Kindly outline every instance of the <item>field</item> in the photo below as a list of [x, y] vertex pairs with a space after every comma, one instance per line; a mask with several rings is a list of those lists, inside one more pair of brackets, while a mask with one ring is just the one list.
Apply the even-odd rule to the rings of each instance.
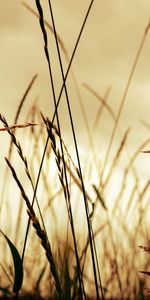
[[[139, 300], [150, 299], [149, 269], [150, 265], [149, 213], [150, 207], [149, 198], [150, 124], [148, 120], [149, 111], [145, 104], [149, 104], [149, 75], [148, 71], [150, 22], [142, 24], [142, 35], [135, 33], [138, 41], [129, 61], [128, 71], [122, 67], [123, 76], [117, 73], [117, 77], [106, 83], [107, 76], [94, 70], [94, 66], [100, 67], [98, 52], [102, 52], [100, 57], [102, 61], [105, 50], [100, 48], [97, 52], [91, 54], [92, 42], [88, 37], [88, 30], [94, 30], [94, 22], [100, 21], [95, 7], [103, 9], [106, 4], [95, 4], [96, 0], [86, 1], [80, 22], [76, 31], [71, 42], [66, 45], [65, 37], [61, 36], [57, 27], [61, 30], [61, 21], [56, 16], [60, 9], [59, 4], [48, 1], [44, 4], [39, 0], [33, 3], [23, 2], [20, 7], [32, 22], [32, 31], [37, 30], [39, 44], [33, 56], [38, 57], [39, 64], [46, 69], [44, 75], [39, 72], [33, 62], [34, 75], [29, 78], [28, 83], [14, 109], [15, 113], [10, 117], [11, 106], [4, 98], [0, 113], [0, 136], [1, 140], [0, 167], [1, 171], [0, 196], [0, 299], [58, 299], [62, 300], [89, 299], [128, 299]], [[80, 67], [86, 68], [87, 62], [91, 67], [85, 79], [79, 71]], [[114, 58], [113, 54], [121, 45], [111, 42], [111, 62]], [[117, 62], [111, 65], [119, 72], [121, 57], [120, 55]], [[98, 86], [98, 76], [102, 77], [100, 85], [103, 93], [94, 84], [95, 78]], [[93, 41], [99, 41], [98, 30]], [[69, 10], [72, 6], [66, 1]], [[66, 19], [69, 28], [71, 23]], [[142, 80], [143, 86], [138, 83]], [[32, 60], [28, 63], [32, 65]]]

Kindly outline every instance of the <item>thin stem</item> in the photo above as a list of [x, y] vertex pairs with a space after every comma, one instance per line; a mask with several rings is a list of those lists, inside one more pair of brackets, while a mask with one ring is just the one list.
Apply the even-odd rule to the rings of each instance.
[[100, 182], [99, 186], [101, 187], [103, 184], [103, 178], [104, 174], [107, 164], [109, 156], [114, 139], [116, 131], [120, 118], [123, 108], [124, 105], [127, 98], [127, 96], [135, 70], [144, 45], [148, 32], [150, 28], [150, 19], [149, 22], [145, 30], [144, 35], [142, 39], [133, 63], [125, 89], [122, 97], [121, 102], [116, 119], [116, 121], [114, 125], [108, 148], [107, 151], [104, 163], [102, 172], [100, 178]]
[[[66, 81], [72, 64], [80, 39], [88, 17], [93, 4], [94, 0], [92, 0], [89, 6], [85, 17], [79, 33], [74, 49], [70, 60], [68, 66], [63, 82], [59, 95], [56, 105], [56, 108], [52, 119], [52, 123], [53, 125], [54, 121], [60, 101], [65, 84]], [[36, 182], [33, 196], [32, 201], [32, 207], [33, 207], [36, 195], [39, 182], [42, 169], [45, 156], [49, 140], [49, 136], [47, 136], [47, 138], [42, 156], [41, 162], [40, 164]], [[28, 235], [30, 224], [30, 217], [28, 222], [25, 239], [23, 249], [22, 256], [22, 260], [23, 262], [25, 252]], [[45, 46], [44, 46], [46, 57], [47, 55], [47, 50]], [[47, 37], [44, 35], [46, 42], [47, 44]], [[36, 1], [37, 4], [39, 4], [39, 1]], [[41, 23], [41, 18], [40, 21]], [[94, 253], [93, 254], [94, 256]], [[17, 300], [17, 297], [16, 298]]]
[[[67, 192], [68, 198], [68, 204], [70, 220], [73, 237], [74, 243], [75, 252], [77, 264], [77, 269], [79, 282], [80, 290], [80, 296], [82, 300], [83, 298], [83, 293], [85, 297], [83, 280], [82, 279], [80, 264], [77, 247], [77, 245], [74, 227], [73, 218], [70, 200], [70, 195], [68, 186], [68, 182], [67, 175], [66, 166], [63, 153], [63, 146], [61, 136], [61, 134], [59, 122], [58, 121], [58, 126], [60, 137], [60, 141], [62, 153], [62, 158], [63, 162], [64, 170], [66, 185]], [[61, 72], [63, 81], [64, 83], [64, 74], [61, 57], [60, 55], [60, 51], [58, 42], [57, 35], [54, 18], [52, 8], [51, 3], [52, 2], [48, 1], [49, 5], [52, 22], [53, 26], [55, 39], [56, 45], [59, 61]], [[64, 84], [65, 93], [67, 100], [69, 102], [68, 95], [66, 84]], [[55, 113], [56, 111], [56, 102], [55, 104]], [[56, 117], [58, 118], [58, 111]]]
[[[51, 14], [53, 24], [54, 32], [56, 43], [58, 56], [61, 69], [62, 76], [65, 92], [68, 109], [70, 120], [72, 131], [74, 142], [76, 153], [78, 163], [79, 173], [79, 177], [81, 181], [83, 195], [85, 207], [87, 221], [89, 237], [90, 241], [90, 246], [92, 259], [95, 284], [97, 299], [99, 299], [99, 294], [98, 287], [97, 276], [95, 260], [94, 251], [93, 246], [94, 242], [92, 239], [92, 232], [91, 234], [92, 228], [91, 230], [92, 225], [90, 222], [89, 216], [89, 212], [86, 195], [83, 179], [81, 166], [77, 142], [75, 131], [72, 114], [67, 90], [66, 85], [64, 73], [62, 63], [59, 47], [59, 45], [57, 39], [57, 35], [55, 26], [54, 21], [51, 3], [50, 4], [50, 0], [48, 0]], [[94, 1], [94, 0], [91, 3], [90, 8]]]

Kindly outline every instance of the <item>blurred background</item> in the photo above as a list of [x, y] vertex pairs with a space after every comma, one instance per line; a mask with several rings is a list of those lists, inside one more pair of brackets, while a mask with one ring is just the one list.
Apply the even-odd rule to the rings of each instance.
[[[72, 66], [72, 70], [67, 79], [67, 85], [79, 150], [86, 188], [91, 197], [96, 197], [93, 188], [93, 184], [98, 187], [115, 122], [126, 86], [138, 51], [150, 18], [150, 0], [123, 0], [101, 1], [95, 0], [80, 41]], [[128, 225], [128, 229], [132, 231], [137, 225], [139, 221], [139, 211], [136, 207], [140, 197], [144, 198], [141, 209], [145, 211], [141, 228], [142, 232], [134, 246], [148, 241], [149, 213], [148, 207], [149, 199], [149, 172], [150, 156], [141, 152], [150, 149], [150, 139], [149, 135], [150, 125], [149, 117], [150, 101], [150, 33], [148, 32], [129, 88], [110, 151], [103, 177], [102, 190], [106, 205], [111, 218], [116, 214]], [[23, 96], [34, 75], [38, 75], [27, 97], [18, 120], [18, 124], [23, 124], [27, 118], [31, 122], [29, 111], [35, 102], [38, 107], [38, 115], [40, 110], [52, 120], [54, 108], [47, 64], [44, 53], [43, 44], [43, 38], [38, 20], [33, 12], [37, 12], [35, 1], [1, 0], [0, 11], [0, 113], [5, 116], [9, 125], [13, 125], [16, 112]], [[87, 0], [72, 0], [56, 1], [52, 2], [57, 32], [62, 41], [65, 52], [61, 48], [61, 52], [64, 69], [66, 72], [68, 64], [65, 53], [70, 59], [89, 4]], [[69, 117], [64, 95], [63, 94], [59, 108], [59, 113], [63, 139], [76, 165], [76, 159]], [[48, 30], [48, 42], [57, 98], [61, 89], [62, 81], [53, 34]], [[12, 205], [12, 195], [17, 194], [18, 190], [12, 179], [9, 185], [9, 196], [3, 209], [3, 216], [0, 226], [11, 232], [11, 225], [7, 221], [11, 214], [11, 208], [8, 216], [8, 207], [16, 207], [16, 211], [11, 218], [15, 220], [18, 206], [15, 199]], [[10, 139], [7, 132], [0, 131], [0, 188], [3, 189], [6, 164], [4, 158], [8, 153]], [[18, 137], [26, 154], [32, 157], [33, 153], [31, 153], [32, 142], [29, 132], [29, 128], [17, 130]], [[45, 0], [43, 6], [45, 19], [51, 24], [49, 9]], [[80, 233], [80, 222], [83, 216], [81, 207], [76, 216], [78, 229]], [[117, 236], [115, 230], [115, 239], [119, 239], [119, 235], [123, 233], [119, 228], [117, 218], [113, 225], [118, 231]], [[52, 176], [57, 172], [52, 161], [48, 175]], [[15, 153], [14, 158], [14, 164], [20, 173], [18, 158]], [[40, 156], [44, 145], [41, 137], [38, 144]], [[99, 223], [99, 212], [96, 217], [95, 225]], [[28, 11], [27, 4], [35, 11]], [[37, 172], [39, 160], [37, 160], [35, 168]], [[40, 125], [40, 116], [36, 121]], [[54, 182], [51, 189], [56, 188]], [[42, 196], [43, 191], [41, 186], [40, 192]], [[5, 196], [1, 201], [5, 202]], [[62, 227], [61, 221], [58, 227]], [[1, 122], [0, 128], [4, 127]]]

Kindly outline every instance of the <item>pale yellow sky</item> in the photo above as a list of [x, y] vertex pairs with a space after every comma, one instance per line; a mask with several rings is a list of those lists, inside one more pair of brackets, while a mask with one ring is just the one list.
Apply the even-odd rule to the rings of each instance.
[[[150, 10], [150, 1], [137, 0], [129, 1], [125, 0], [99, 1], [95, 0], [92, 10], [85, 29], [73, 64], [74, 69], [80, 85], [83, 82], [88, 83], [102, 95], [108, 85], [112, 85], [112, 96], [110, 101], [115, 101], [116, 109], [119, 104], [120, 98], [135, 56], [138, 47], [149, 18]], [[36, 73], [40, 75], [37, 93], [43, 93], [42, 89], [49, 89], [46, 86], [47, 68], [43, 51], [43, 43], [38, 23], [36, 19], [25, 10], [20, 1], [1, 0], [0, 23], [1, 53], [0, 57], [1, 73], [0, 81], [1, 91], [1, 101], [0, 99], [1, 110], [8, 114], [6, 107], [12, 108], [12, 113], [32, 76]], [[74, 1], [53, 1], [57, 29], [70, 55], [71, 55], [82, 21], [89, 3], [89, 1]], [[150, 73], [149, 62], [149, 53], [150, 43], [148, 38], [145, 44], [132, 84], [132, 90], [135, 94], [135, 99], [139, 95], [144, 96], [143, 100], [146, 107], [148, 102], [149, 78]], [[139, 101], [136, 99], [128, 101], [126, 107], [127, 111], [130, 103], [132, 110]], [[35, 8], [34, 1], [25, 1], [30, 5]], [[81, 85], [81, 91], [86, 98], [87, 95]], [[45, 14], [49, 20], [48, 7]]]
[[[95, 0], [85, 29], [78, 48], [73, 64], [73, 69], [78, 82], [88, 118], [89, 124], [92, 128], [93, 123], [99, 104], [97, 100], [82, 86], [83, 82], [88, 84], [103, 97], [108, 86], [112, 86], [108, 101], [116, 114], [119, 107], [122, 95], [134, 60], [145, 29], [148, 23], [150, 14], [150, 0]], [[36, 72], [39, 76], [25, 104], [25, 111], [29, 108], [36, 96], [40, 94], [40, 109], [51, 116], [53, 107], [50, 101], [51, 91], [50, 93], [48, 71], [43, 49], [43, 41], [37, 18], [33, 16], [22, 6], [22, 2], [18, 0], [1, 0], [0, 19], [0, 39], [1, 43], [0, 52], [0, 67], [1, 71], [0, 82], [0, 112], [6, 116], [9, 123], [12, 122], [19, 102], [28, 84]], [[150, 69], [150, 61], [149, 57], [150, 49], [150, 33], [146, 41], [137, 66], [127, 98], [121, 117], [120, 122], [123, 133], [130, 125], [132, 129], [129, 148], [136, 148], [149, 133], [139, 123], [139, 119], [143, 119], [149, 123]], [[62, 1], [52, 1], [57, 30], [65, 45], [70, 56], [72, 51], [89, 3], [87, 0], [78, 1], [68, 0]], [[85, 142], [85, 132], [83, 119], [75, 90], [70, 75], [68, 81], [68, 89], [74, 116], [76, 128], [79, 129], [79, 140], [83, 146]], [[54, 46], [54, 41], [51, 34], [49, 34], [49, 47], [52, 58], [57, 94], [61, 85], [61, 79], [56, 61], [56, 54]], [[112, 125], [109, 115], [105, 113], [102, 120], [102, 126], [99, 128], [100, 132], [100, 139], [109, 137], [112, 129]], [[68, 126], [69, 123], [64, 103], [62, 101], [61, 108], [61, 118], [65, 133], [69, 131]], [[47, 20], [50, 20], [47, 2], [43, 1], [45, 8], [45, 15]], [[25, 1], [36, 9], [34, 1]], [[67, 65], [63, 55], [64, 66], [65, 70]], [[103, 150], [105, 150], [108, 144], [108, 138], [107, 143]], [[0, 138], [3, 142], [4, 134]]]

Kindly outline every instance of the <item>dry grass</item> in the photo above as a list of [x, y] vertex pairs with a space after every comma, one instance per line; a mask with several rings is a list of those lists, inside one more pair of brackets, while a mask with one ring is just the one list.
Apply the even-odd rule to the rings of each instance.
[[[149, 234], [143, 224], [146, 220], [149, 207], [148, 192], [150, 181], [145, 182], [141, 188], [139, 175], [135, 167], [135, 162], [142, 151], [149, 154], [149, 150], [144, 150], [150, 142], [150, 138], [145, 139], [131, 155], [127, 155], [127, 143], [131, 128], [125, 128], [122, 135], [119, 123], [120, 117], [144, 43], [149, 31], [150, 24], [148, 23], [138, 50], [117, 112], [107, 103], [108, 90], [105, 98], [101, 97], [92, 87], [84, 82], [84, 86], [91, 96], [99, 100], [99, 106], [95, 118], [96, 129], [91, 127], [89, 123], [77, 80], [71, 67], [72, 62], [91, 8], [94, 1], [91, 1], [74, 49], [71, 59], [70, 59], [63, 41], [57, 33], [51, 4], [48, 0], [52, 26], [44, 19], [44, 12], [40, 1], [36, 0], [37, 12], [24, 3], [25, 7], [39, 20], [44, 42], [44, 50], [48, 66], [50, 82], [50, 87], [52, 91], [54, 106], [53, 118], [51, 119], [41, 113], [37, 103], [33, 103], [24, 122], [19, 124], [18, 120], [22, 112], [22, 108], [37, 76], [33, 77], [19, 104], [13, 125], [9, 125], [5, 117], [0, 114], [0, 120], [3, 125], [0, 131], [10, 136], [10, 143], [7, 156], [0, 202], [0, 215], [3, 220], [6, 214], [5, 208], [10, 215], [7, 219], [9, 229], [7, 234], [12, 236], [13, 242], [20, 254], [24, 272], [24, 282], [21, 290], [14, 295], [12, 291], [13, 273], [10, 255], [2, 255], [8, 252], [5, 241], [1, 242], [2, 256], [2, 262], [0, 266], [3, 277], [0, 282], [0, 291], [3, 297], [29, 299], [70, 299], [145, 299], [150, 293], [146, 286], [147, 278], [138, 271], [143, 269], [142, 273], [149, 275], [148, 269], [150, 264], [149, 253]], [[75, 88], [78, 96], [89, 144], [87, 159], [81, 160], [73, 112], [66, 82], [69, 72], [71, 72]], [[101, 169], [99, 172], [99, 159], [96, 148], [98, 127], [105, 110], [113, 124], [108, 146], [101, 162]], [[48, 44], [47, 28], [53, 35], [56, 46], [62, 79], [62, 85], [58, 99], [56, 96], [55, 85]], [[61, 113], [59, 107], [63, 91], [64, 91], [71, 131], [71, 145], [65, 140], [61, 126]], [[115, 134], [119, 132], [119, 144], [115, 151], [113, 158], [109, 161]], [[64, 72], [61, 54], [61, 50], [68, 64], [66, 73]], [[22, 129], [24, 138], [18, 139], [17, 135]], [[120, 175], [119, 180], [115, 178], [118, 171]], [[6, 198], [14, 198], [9, 202], [5, 202]], [[14, 193], [9, 194], [12, 184]], [[118, 185], [113, 195], [114, 185]], [[147, 255], [142, 254], [141, 247]], [[13, 175], [9, 178], [9, 171]], [[142, 246], [138, 247], [139, 241]], [[108, 198], [111, 197], [111, 204]], [[143, 124], [148, 128], [147, 124]]]

